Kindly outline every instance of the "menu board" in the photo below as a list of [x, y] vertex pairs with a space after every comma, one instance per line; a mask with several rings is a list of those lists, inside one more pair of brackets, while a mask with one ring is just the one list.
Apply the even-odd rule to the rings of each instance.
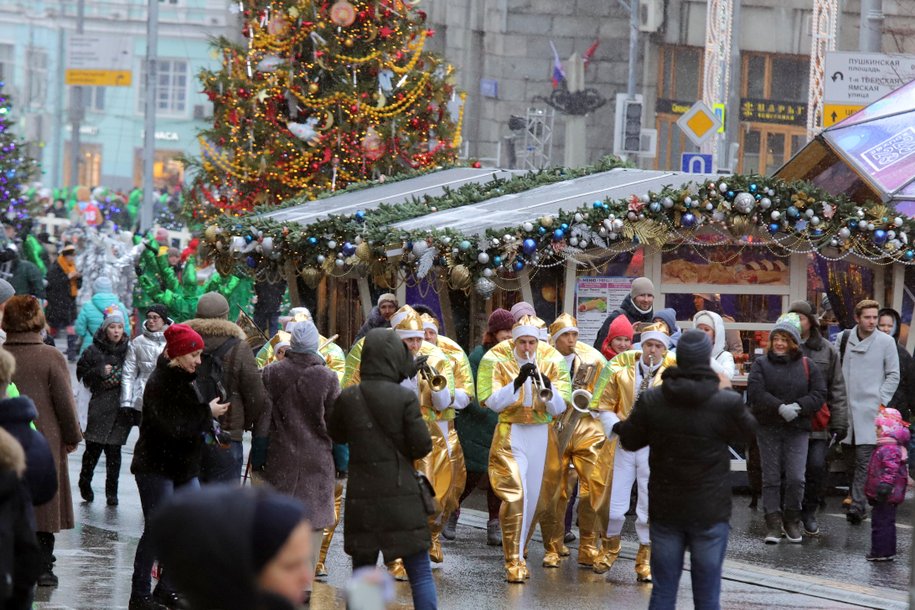
[[625, 277], [577, 277], [575, 316], [578, 322], [579, 333], [579, 341], [592, 345], [604, 321], [609, 314], [619, 308], [626, 296], [629, 295], [633, 278]]

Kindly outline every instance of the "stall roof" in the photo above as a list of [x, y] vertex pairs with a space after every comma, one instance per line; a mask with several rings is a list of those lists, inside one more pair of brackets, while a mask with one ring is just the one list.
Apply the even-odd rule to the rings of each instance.
[[629, 169], [616, 169], [495, 198], [479, 203], [431, 214], [394, 224], [394, 228], [405, 230], [448, 228], [458, 230], [468, 234], [484, 234], [487, 229], [519, 225], [547, 214], [555, 214], [561, 209], [572, 210], [582, 205], [607, 198], [620, 199], [635, 194], [641, 195], [650, 191], [657, 192], [666, 186], [676, 186], [693, 181], [703, 181], [714, 176], [676, 172]]
[[315, 222], [331, 214], [350, 214], [360, 210], [369, 210], [377, 208], [382, 204], [401, 204], [425, 196], [438, 196], [443, 194], [445, 188], [455, 189], [465, 184], [478, 183], [485, 183], [497, 178], [507, 179], [514, 175], [523, 174], [523, 170], [507, 170], [488, 168], [452, 168], [412, 178], [379, 185], [357, 191], [342, 193], [338, 195], [314, 200], [304, 204], [262, 214], [260, 217], [282, 222], [294, 222], [305, 225]]
[[775, 173], [776, 177], [807, 180], [834, 195], [845, 194], [862, 204], [869, 199], [895, 203], [896, 211], [915, 216], [915, 81], [912, 81], [824, 131]]

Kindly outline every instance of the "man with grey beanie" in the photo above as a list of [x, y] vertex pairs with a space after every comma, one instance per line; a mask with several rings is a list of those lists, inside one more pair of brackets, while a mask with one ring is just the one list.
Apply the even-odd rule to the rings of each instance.
[[[639, 277], [632, 281], [630, 294], [626, 296], [619, 308], [607, 316], [597, 335], [593, 345], [596, 349], [601, 350], [606, 339], [611, 323], [620, 315], [625, 315], [634, 326], [639, 323], [650, 324], [654, 318], [653, 306], [655, 289], [651, 280], [646, 277]], [[640, 329], [636, 327], [633, 341], [638, 342]]]
[[228, 447], [222, 447], [218, 444], [207, 444], [204, 449], [199, 480], [203, 483], [227, 482], [240, 483], [243, 459], [242, 437], [244, 430], [253, 430], [265, 408], [266, 394], [263, 382], [252, 352], [245, 341], [245, 333], [238, 325], [228, 320], [229, 304], [225, 297], [216, 292], [209, 292], [199, 298], [195, 318], [185, 322], [202, 337], [205, 345], [197, 373], [197, 385], [207, 402], [216, 397], [230, 403], [229, 410], [218, 419], [222, 430], [230, 436], [231, 440]]
[[629, 418], [613, 426], [622, 447], [630, 452], [649, 446], [649, 525], [652, 550], [651, 567], [653, 581], [650, 608], [675, 609], [685, 551], [689, 549], [694, 604], [698, 608], [719, 608], [722, 566], [727, 546], [732, 503], [729, 480], [730, 462], [729, 445], [746, 443], [755, 433], [756, 422], [736, 392], [718, 389], [718, 377], [710, 366], [712, 346], [710, 339], [701, 331], [689, 330], [682, 335], [676, 352], [677, 366], [668, 368], [662, 374], [662, 385], [641, 392]]

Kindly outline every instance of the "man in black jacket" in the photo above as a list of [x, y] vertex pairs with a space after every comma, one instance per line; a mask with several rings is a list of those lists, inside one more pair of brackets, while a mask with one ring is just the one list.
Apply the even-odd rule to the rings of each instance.
[[[639, 277], [632, 281], [630, 293], [623, 301], [620, 308], [609, 314], [599, 330], [593, 345], [597, 350], [601, 349], [613, 320], [620, 315], [625, 315], [634, 326], [640, 323], [648, 324], [652, 322], [654, 318], [653, 306], [654, 296], [654, 287], [652, 281], [646, 277]], [[641, 330], [640, 326], [636, 328], [634, 341], [638, 342], [638, 336]]]
[[715, 608], [719, 606], [721, 571], [727, 545], [731, 505], [729, 444], [744, 444], [754, 433], [757, 424], [736, 392], [718, 389], [718, 378], [710, 366], [712, 344], [703, 332], [692, 330], [682, 336], [677, 349], [677, 366], [664, 370], [662, 384], [641, 394], [629, 418], [613, 426], [624, 450], [633, 451], [650, 446], [649, 517], [652, 549], [651, 564], [653, 583], [650, 605], [652, 609], [675, 608], [685, 550], [690, 549], [693, 596], [696, 607]]

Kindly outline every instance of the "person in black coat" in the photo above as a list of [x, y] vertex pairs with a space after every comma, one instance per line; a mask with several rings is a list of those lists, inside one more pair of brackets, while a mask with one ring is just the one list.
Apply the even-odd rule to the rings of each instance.
[[179, 492], [158, 511], [150, 522], [150, 532], [163, 563], [168, 566], [180, 593], [186, 596], [192, 610], [293, 610], [301, 604], [313, 576], [311, 541], [312, 529], [307, 512], [300, 502], [264, 487], [238, 489], [233, 486], [219, 485]]
[[[655, 316], [653, 308], [654, 294], [654, 286], [650, 279], [645, 277], [639, 277], [632, 281], [630, 294], [625, 297], [619, 309], [609, 314], [600, 328], [593, 344], [595, 349], [602, 350], [603, 344], [606, 339], [611, 324], [619, 315], [625, 315], [634, 326], [640, 323], [647, 324], [652, 322]], [[634, 340], [637, 342], [640, 328], [637, 328]]]
[[[195, 383], [196, 372], [205, 343], [198, 333], [185, 324], [173, 324], [165, 330], [166, 347], [145, 387], [139, 438], [135, 447], [131, 470], [136, 478], [144, 518], [148, 520], [155, 509], [174, 494], [175, 489], [183, 487], [199, 488], [198, 478], [205, 435], [213, 429], [213, 419], [225, 413], [229, 405], [214, 399], [207, 405]], [[161, 610], [178, 604], [177, 595], [169, 582], [169, 570], [165, 569], [154, 594], [150, 594], [152, 567], [157, 555], [145, 528], [136, 550], [129, 610]]]
[[108, 506], [116, 506], [121, 462], [121, 448], [126, 442], [131, 428], [135, 423], [136, 410], [120, 408], [121, 376], [130, 341], [124, 331], [124, 320], [119, 311], [106, 316], [93, 339], [93, 343], [83, 352], [77, 364], [77, 379], [87, 387], [92, 395], [88, 405], [88, 420], [84, 435], [86, 446], [83, 456], [78, 486], [84, 502], [92, 502], [94, 498], [91, 481], [100, 457], [104, 451], [106, 459], [106, 498]]
[[718, 389], [719, 378], [710, 366], [712, 347], [710, 339], [701, 331], [691, 330], [683, 334], [677, 348], [677, 366], [663, 371], [661, 386], [642, 393], [628, 419], [613, 426], [624, 450], [635, 451], [649, 445], [649, 515], [652, 550], [651, 562], [653, 583], [650, 608], [675, 608], [685, 549], [690, 549], [693, 596], [696, 608], [718, 607], [722, 565], [727, 544], [732, 504], [729, 479], [730, 465], [729, 444], [742, 445], [752, 437], [757, 424], [736, 392]]
[[75, 331], [74, 325], [78, 312], [76, 304], [76, 298], [82, 282], [81, 274], [76, 270], [75, 259], [76, 251], [74, 245], [67, 245], [62, 248], [58, 257], [50, 267], [47, 274], [47, 299], [46, 316], [48, 324], [55, 331], [55, 337], [61, 329], [65, 329], [67, 336], [67, 354], [69, 362], [75, 362], [79, 354], [79, 338]]
[[31, 507], [28, 488], [24, 479], [26, 468], [26, 457], [23, 449], [14, 437], [0, 428], [0, 608], [7, 610], [27, 610], [31, 608], [34, 587], [42, 568], [41, 553], [33, 526], [29, 518]]
[[388, 563], [401, 557], [409, 577], [415, 609], [422, 610], [438, 607], [428, 554], [431, 539], [420, 490], [414, 475], [413, 461], [426, 456], [432, 449], [431, 437], [421, 415], [416, 393], [401, 386], [400, 382], [415, 375], [415, 363], [404, 342], [391, 329], [372, 329], [366, 335], [361, 360], [360, 383], [343, 390], [335, 403], [328, 426], [331, 437], [337, 443], [350, 445], [349, 473], [344, 514], [344, 550], [352, 556], [354, 568], [375, 565], [379, 551]]
[[[887, 407], [897, 409], [905, 420], [910, 422], [915, 408], [915, 358], [899, 343], [901, 327], [901, 318], [899, 313], [890, 307], [879, 310], [878, 317], [878, 329], [883, 332], [893, 337], [897, 344], [899, 360], [900, 378], [899, 383], [893, 397]], [[910, 460], [910, 466], [914, 460]]]
[[[803, 355], [799, 347], [801, 340], [799, 314], [789, 313], [780, 317], [770, 335], [768, 352], [754, 361], [748, 378], [747, 397], [752, 411], [760, 426], [757, 433], [763, 477], [763, 504], [767, 529], [766, 544], [778, 544], [783, 531], [789, 542], [798, 543], [802, 541], [801, 513], [805, 487], [805, 475], [809, 437], [812, 427], [811, 417], [825, 404], [827, 396], [825, 380], [818, 366]], [[783, 506], [781, 499], [782, 472], [785, 479]]]
[[370, 330], [377, 328], [390, 328], [390, 319], [399, 307], [397, 299], [395, 295], [391, 293], [384, 293], [378, 297], [377, 305], [371, 311], [369, 316], [360, 328], [355, 337], [354, 343], [365, 337]]

